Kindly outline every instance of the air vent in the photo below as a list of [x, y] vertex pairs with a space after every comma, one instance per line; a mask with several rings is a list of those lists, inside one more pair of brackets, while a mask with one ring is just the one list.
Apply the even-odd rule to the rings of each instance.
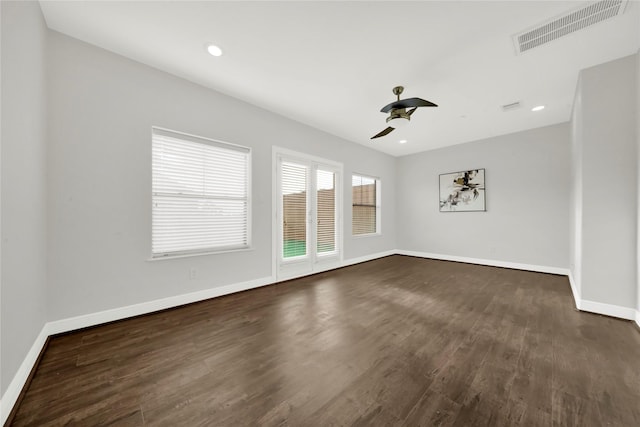
[[512, 36], [517, 55], [557, 39], [600, 22], [624, 13], [628, 0], [604, 0], [602, 1], [593, 2], [555, 18], [544, 22], [532, 28]]
[[521, 105], [519, 101], [508, 104], [506, 104], [501, 107], [504, 112], [510, 111], [513, 110], [520, 108]]

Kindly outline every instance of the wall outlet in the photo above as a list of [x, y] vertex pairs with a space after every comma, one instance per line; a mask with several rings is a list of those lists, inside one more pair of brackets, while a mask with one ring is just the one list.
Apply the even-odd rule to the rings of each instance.
[[197, 278], [197, 269], [195, 268], [191, 268], [189, 272], [189, 278], [192, 280]]

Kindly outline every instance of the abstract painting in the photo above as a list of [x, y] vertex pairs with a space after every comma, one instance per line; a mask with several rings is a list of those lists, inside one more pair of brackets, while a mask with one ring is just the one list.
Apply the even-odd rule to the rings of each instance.
[[485, 169], [470, 170], [444, 174], [439, 175], [439, 196], [440, 200], [439, 204], [441, 212], [482, 211], [486, 211], [485, 202]]

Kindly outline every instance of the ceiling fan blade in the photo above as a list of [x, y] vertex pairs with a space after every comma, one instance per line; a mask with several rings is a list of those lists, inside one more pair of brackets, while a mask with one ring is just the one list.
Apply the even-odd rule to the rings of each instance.
[[416, 107], [437, 107], [437, 105], [429, 101], [418, 98], [410, 98], [402, 100], [395, 101], [387, 105], [380, 110], [381, 112], [386, 113], [394, 109]]
[[416, 107], [412, 109], [408, 111], [407, 112], [407, 113], [410, 117], [417, 109], [417, 107]]
[[393, 131], [396, 128], [391, 127], [387, 127], [386, 129], [380, 132], [371, 138], [372, 139], [378, 138], [386, 135]]

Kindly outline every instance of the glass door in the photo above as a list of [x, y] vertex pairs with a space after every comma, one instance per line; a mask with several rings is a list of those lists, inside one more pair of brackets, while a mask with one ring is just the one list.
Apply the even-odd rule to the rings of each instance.
[[278, 227], [277, 250], [277, 280], [284, 280], [340, 266], [341, 257], [339, 194], [339, 168], [333, 165], [320, 163], [309, 158], [280, 155], [277, 158], [277, 221]]

